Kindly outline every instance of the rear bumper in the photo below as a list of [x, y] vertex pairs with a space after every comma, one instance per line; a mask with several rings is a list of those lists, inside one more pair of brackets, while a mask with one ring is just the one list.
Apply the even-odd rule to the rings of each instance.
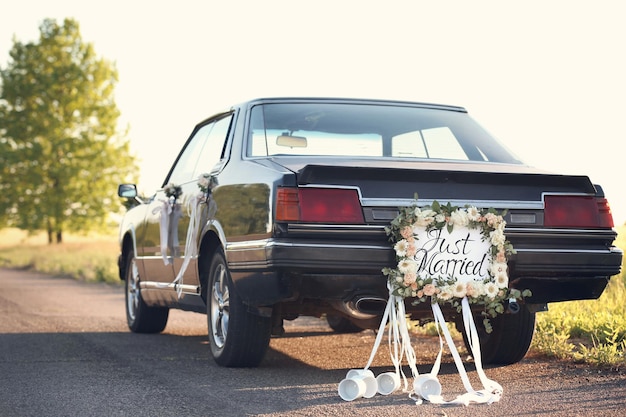
[[547, 249], [518, 249], [516, 254], [511, 259], [512, 276], [527, 277], [593, 277], [597, 276], [608, 277], [621, 273], [622, 251], [618, 248], [613, 247], [602, 250], [579, 250]]
[[[322, 240], [269, 239], [241, 244], [234, 244], [226, 247], [226, 254], [233, 279], [239, 293], [246, 302], [252, 305], [268, 305], [283, 301], [291, 301], [299, 297], [329, 300], [348, 299], [358, 292], [364, 292], [384, 298], [388, 296], [382, 268], [395, 266], [395, 254], [390, 244], [377, 241], [347, 241], [330, 243]], [[509, 274], [512, 285], [520, 289], [530, 289], [534, 295], [528, 302], [541, 303], [582, 299], [594, 299], [600, 296], [610, 277], [621, 272], [622, 251], [615, 247], [588, 249], [576, 249], [558, 246], [535, 248], [521, 247], [509, 260]]]

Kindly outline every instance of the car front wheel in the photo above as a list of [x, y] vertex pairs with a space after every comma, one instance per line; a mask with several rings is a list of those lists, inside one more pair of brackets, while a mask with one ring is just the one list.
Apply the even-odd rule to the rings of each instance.
[[212, 354], [217, 364], [227, 367], [254, 367], [259, 365], [268, 349], [271, 332], [271, 318], [260, 316], [249, 311], [234, 289], [230, 275], [223, 253], [219, 250], [214, 256], [209, 270], [207, 298], [207, 314], [209, 338]]
[[158, 333], [164, 330], [166, 326], [169, 314], [169, 309], [160, 307], [151, 307], [146, 304], [141, 296], [140, 281], [140, 276], [133, 250], [127, 254], [126, 261], [126, 270], [125, 289], [126, 311], [127, 322], [130, 330], [136, 333]]

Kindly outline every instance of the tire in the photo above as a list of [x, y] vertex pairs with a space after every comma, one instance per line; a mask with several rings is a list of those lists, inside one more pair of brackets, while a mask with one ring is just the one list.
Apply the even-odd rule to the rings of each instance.
[[210, 346], [213, 358], [218, 365], [226, 367], [257, 367], [264, 357], [269, 345], [271, 333], [271, 318], [251, 313], [235, 291], [225, 259], [223, 252], [219, 249], [213, 257], [209, 270], [207, 293], [207, 317]]
[[166, 326], [169, 314], [169, 309], [160, 307], [150, 307], [144, 301], [141, 295], [139, 272], [136, 263], [134, 252], [130, 251], [126, 258], [125, 294], [126, 308], [126, 316], [129, 329], [133, 332], [138, 333], [158, 333], [164, 330]]
[[326, 320], [329, 326], [335, 333], [342, 334], [358, 333], [364, 330], [353, 323], [349, 320], [345, 318], [338, 315], [330, 314], [326, 314]]
[[[508, 365], [516, 363], [523, 359], [529, 348], [533, 337], [535, 326], [535, 313], [531, 313], [526, 306], [522, 304], [518, 313], [514, 314], [502, 314], [490, 319], [493, 331], [488, 334], [484, 328], [482, 316], [475, 317], [475, 321], [479, 336], [482, 361], [483, 364], [501, 365]], [[462, 323], [457, 323], [457, 328], [463, 335], [463, 339], [467, 349], [471, 354], [471, 350]]]

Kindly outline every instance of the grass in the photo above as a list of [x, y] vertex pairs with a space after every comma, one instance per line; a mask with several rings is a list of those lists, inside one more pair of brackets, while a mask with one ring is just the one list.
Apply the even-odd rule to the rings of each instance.
[[93, 236], [78, 236], [70, 235], [65, 237], [65, 243], [48, 245], [46, 234], [30, 235], [15, 229], [2, 229], [0, 233], [0, 267], [28, 269], [59, 276], [65, 276], [84, 281], [95, 282], [120, 283], [117, 270], [118, 243], [114, 234]]
[[[626, 278], [622, 274], [612, 278], [602, 296], [597, 300], [574, 301], [550, 304], [548, 312], [538, 313], [536, 317], [537, 325], [531, 349], [535, 352], [557, 358], [578, 361], [616, 369], [626, 368]], [[90, 236], [66, 236], [64, 244], [48, 245], [45, 235], [30, 236], [16, 229], [2, 229], [0, 233], [0, 267], [19, 268], [35, 270], [45, 273], [70, 277], [84, 281], [121, 284], [117, 274], [117, 265], [118, 245], [114, 232], [108, 235]], [[626, 224], [618, 228], [617, 246], [626, 251]], [[434, 328], [423, 331], [436, 333]]]
[[[623, 273], [612, 278], [602, 296], [597, 300], [573, 301], [550, 304], [549, 311], [537, 314], [536, 319], [536, 330], [531, 349], [546, 355], [562, 359], [573, 359], [577, 361], [618, 369], [626, 367], [626, 279]], [[622, 225], [618, 230], [617, 246], [626, 251], [626, 225]], [[621, 270], [624, 271], [624, 260]]]

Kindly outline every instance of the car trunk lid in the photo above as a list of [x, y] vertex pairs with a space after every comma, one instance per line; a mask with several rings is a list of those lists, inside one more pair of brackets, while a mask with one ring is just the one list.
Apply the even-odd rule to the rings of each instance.
[[317, 185], [358, 186], [363, 199], [383, 199], [396, 200], [413, 199], [417, 193], [420, 200], [428, 201], [436, 199], [443, 203], [450, 200], [457, 201], [519, 201], [541, 202], [544, 193], [558, 193], [595, 195], [597, 191], [587, 176], [557, 175], [538, 171], [522, 166], [475, 164], [446, 166], [433, 164], [415, 164], [410, 168], [405, 164], [388, 163], [387, 166], [314, 165], [309, 163], [296, 171], [298, 185]]

